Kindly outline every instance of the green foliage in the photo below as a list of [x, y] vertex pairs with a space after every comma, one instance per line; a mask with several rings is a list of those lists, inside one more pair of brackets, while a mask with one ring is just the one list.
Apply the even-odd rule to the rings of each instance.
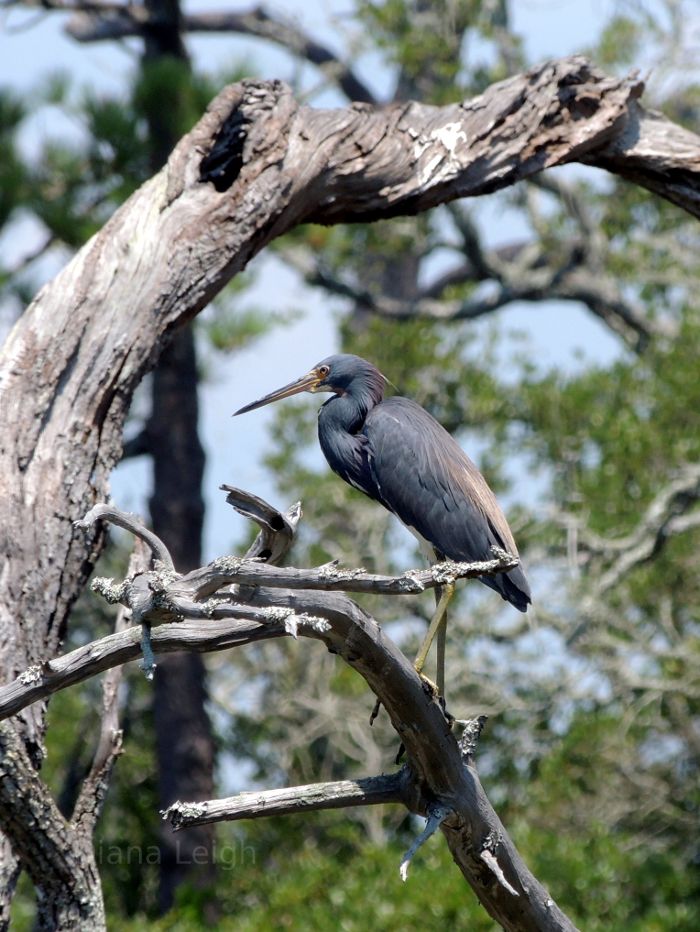
[[[387, 63], [394, 65], [399, 75], [397, 90], [400, 99], [415, 96], [427, 103], [446, 104], [480, 92], [489, 84], [506, 76], [502, 63], [493, 64], [493, 55], [481, 50], [504, 39], [507, 26], [507, 4], [474, 0], [440, 0], [436, 2], [421, 0], [360, 0], [356, 7], [356, 17], [372, 38], [373, 46], [381, 50]], [[518, 37], [513, 37], [511, 52], [515, 59], [519, 53], [520, 43]], [[465, 68], [465, 60], [470, 54], [469, 68]], [[477, 57], [480, 52], [484, 61]]]
[[631, 17], [623, 16], [616, 16], [604, 27], [596, 48], [596, 59], [603, 66], [628, 65], [633, 63], [638, 53], [642, 34], [640, 23]]
[[25, 170], [16, 149], [16, 134], [25, 115], [25, 106], [10, 90], [0, 88], [0, 229], [6, 224], [13, 212], [20, 204], [25, 191]]

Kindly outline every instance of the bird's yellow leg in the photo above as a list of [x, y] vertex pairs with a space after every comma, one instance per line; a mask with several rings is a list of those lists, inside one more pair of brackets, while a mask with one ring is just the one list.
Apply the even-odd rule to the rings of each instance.
[[442, 588], [436, 609], [424, 640], [414, 662], [414, 667], [418, 673], [422, 672], [431, 644], [438, 634], [438, 662], [437, 683], [439, 691], [443, 694], [444, 688], [444, 651], [446, 624], [446, 615], [447, 607], [455, 591], [455, 583], [446, 583]]
[[436, 682], [440, 695], [445, 697], [445, 661], [446, 643], [447, 621], [447, 608], [446, 606], [442, 619], [437, 631], [436, 673]]
[[[437, 587], [436, 609], [428, 631], [414, 662], [414, 667], [421, 677], [430, 687], [432, 692], [444, 697], [445, 693], [445, 653], [447, 618], [447, 606], [454, 592], [456, 584], [452, 583]], [[437, 634], [437, 663], [436, 684], [422, 673], [423, 667], [432, 642]], [[381, 701], [377, 698], [370, 717], [370, 727], [375, 722], [381, 707]]]

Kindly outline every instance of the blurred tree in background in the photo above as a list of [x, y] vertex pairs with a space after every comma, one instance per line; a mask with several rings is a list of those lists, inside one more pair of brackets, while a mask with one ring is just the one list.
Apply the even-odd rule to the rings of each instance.
[[[700, 414], [697, 221], [639, 189], [578, 167], [559, 170], [481, 201], [459, 202], [417, 218], [338, 228], [305, 227], [275, 243], [276, 255], [337, 306], [338, 347], [371, 358], [394, 383], [458, 435], [503, 500], [533, 583], [534, 613], [523, 621], [481, 587], [463, 586], [449, 626], [448, 707], [460, 718], [483, 713], [491, 716], [477, 757], [486, 788], [528, 863], [583, 929], [696, 929], [700, 921], [700, 854], [697, 844], [700, 680], [698, 551], [700, 542]], [[367, 928], [417, 927], [493, 928], [438, 843], [424, 849], [406, 886], [395, 869], [416, 828], [403, 812], [379, 808], [218, 829], [215, 888], [226, 928]], [[162, 115], [162, 86], [178, 88], [169, 132], [181, 132], [195, 120], [222, 80], [170, 62], [140, 71], [124, 99], [104, 99], [52, 78], [29, 104], [6, 90], [0, 101], [0, 222], [7, 228], [21, 211], [39, 220], [46, 238], [24, 263], [0, 271], [6, 314], [22, 305], [34, 288], [32, 271], [48, 254], [78, 247], [151, 170], [152, 114]], [[245, 761], [255, 786], [365, 775], [391, 767], [395, 737], [381, 718], [370, 732], [367, 722], [372, 701], [358, 677], [315, 644], [275, 643], [209, 661], [222, 770]], [[390, 0], [357, 3], [345, 35], [347, 53], [321, 62], [294, 22], [258, 12], [225, 28], [264, 37], [321, 66], [322, 91], [370, 102], [417, 100], [439, 104], [466, 98], [527, 65], [508, 2]], [[315, 401], [287, 402], [277, 413], [269, 462], [282, 496], [305, 501], [304, 528], [293, 560], [298, 566], [333, 559], [383, 572], [419, 564], [412, 542], [383, 511], [330, 475], [315, 446]], [[116, 769], [101, 832], [100, 855], [108, 913], [120, 927], [139, 927], [158, 913], [157, 863], [130, 863], [109, 853], [157, 844], [154, 732], [147, 685], [132, 677], [124, 713], [127, 751]], [[590, 54], [609, 70], [655, 65], [649, 92], [658, 108], [698, 131], [700, 86], [686, 31], [687, 3], [620, 3]], [[601, 362], [593, 344], [577, 360], [545, 361], [533, 336], [509, 331], [504, 307], [555, 301], [563, 332], [572, 306], [583, 306], [619, 344], [610, 362]], [[74, 722], [94, 719], [94, 685], [60, 694], [51, 701], [49, 776], [66, 792], [84, 764]], [[85, 145], [49, 143], [28, 163], [15, 142], [27, 114], [48, 104], [69, 110], [87, 129]], [[390, 605], [372, 600], [371, 610], [410, 655], [432, 607], [428, 596]], [[224, 296], [203, 327], [218, 346], [234, 350], [269, 326], [265, 315], [237, 315]], [[199, 928], [212, 893], [185, 882], [177, 893], [177, 911], [159, 921], [163, 928]], [[380, 100], [350, 61], [370, 52], [386, 74], [388, 88]], [[74, 619], [73, 641], [95, 636], [95, 604]], [[31, 912], [28, 892], [17, 905], [18, 923]], [[125, 17], [121, 35], [140, 35]], [[298, 359], [299, 374], [317, 360]], [[84, 30], [101, 15], [87, 11]], [[285, 380], [271, 370], [270, 389]], [[186, 16], [177, 27], [186, 42]]]

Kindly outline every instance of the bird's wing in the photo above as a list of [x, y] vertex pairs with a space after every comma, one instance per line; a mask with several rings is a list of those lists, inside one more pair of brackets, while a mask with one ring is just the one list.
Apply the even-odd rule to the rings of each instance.
[[515, 553], [515, 544], [496, 499], [476, 467], [447, 431], [421, 407], [407, 399], [391, 398], [374, 408], [365, 421], [369, 466], [385, 506], [450, 559], [475, 560], [490, 557], [490, 547], [494, 544]]
[[[404, 523], [428, 541], [441, 553], [454, 560], [472, 561], [492, 558], [491, 548], [494, 544], [517, 556], [517, 550], [511, 531], [494, 495], [476, 467], [448, 432], [420, 406], [405, 398], [390, 398], [374, 408], [367, 417], [364, 428], [367, 439], [366, 451], [370, 470], [384, 505]], [[510, 592], [511, 587], [502, 577], [486, 582], [515, 604], [529, 602], [529, 591], [523, 571], [519, 567], [507, 575], [517, 592]]]

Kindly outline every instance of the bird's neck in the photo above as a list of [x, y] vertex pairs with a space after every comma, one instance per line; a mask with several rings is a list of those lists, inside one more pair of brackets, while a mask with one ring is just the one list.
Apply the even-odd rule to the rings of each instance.
[[356, 398], [346, 394], [335, 396], [327, 401], [319, 410], [318, 421], [318, 432], [320, 444], [325, 457], [332, 470], [353, 486], [369, 494], [371, 482], [368, 473], [368, 465], [364, 449], [366, 440], [362, 430], [368, 411]]
[[361, 432], [368, 414], [383, 399], [384, 379], [377, 370], [372, 370], [370, 377], [354, 380], [342, 394], [337, 394], [326, 402], [319, 411], [319, 439], [324, 455], [333, 470], [352, 485], [370, 495], [371, 481], [365, 450], [366, 438]]
[[371, 399], [348, 394], [334, 396], [326, 401], [319, 412], [319, 421], [324, 421], [328, 429], [351, 434], [355, 434], [361, 430], [367, 415], [374, 405]]

